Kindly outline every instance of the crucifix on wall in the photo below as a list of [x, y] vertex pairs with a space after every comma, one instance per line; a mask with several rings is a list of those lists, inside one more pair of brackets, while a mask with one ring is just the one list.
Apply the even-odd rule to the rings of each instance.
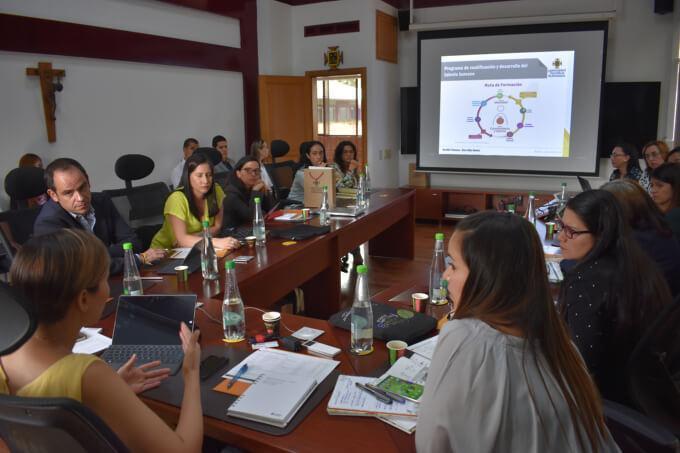
[[[26, 68], [26, 74], [29, 76], [39, 76], [43, 103], [44, 114], [48, 140], [49, 144], [56, 142], [56, 127], [55, 123], [56, 117], [56, 102], [55, 93], [60, 91], [64, 88], [61, 84], [60, 79], [66, 75], [64, 69], [52, 69], [52, 64], [49, 62], [39, 62], [37, 68]], [[57, 78], [56, 82], [53, 80]]]

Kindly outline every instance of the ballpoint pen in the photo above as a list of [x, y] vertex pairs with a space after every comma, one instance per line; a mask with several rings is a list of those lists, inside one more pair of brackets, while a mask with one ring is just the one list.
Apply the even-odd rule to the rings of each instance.
[[406, 402], [406, 399], [399, 395], [393, 392], [390, 392], [381, 388], [377, 387], [372, 384], [366, 384], [366, 386], [372, 390], [381, 394], [397, 402], [402, 404]]
[[380, 401], [386, 404], [392, 404], [392, 399], [391, 397], [377, 391], [372, 388], [358, 382], [356, 382], [355, 385], [362, 390], [363, 390], [370, 394]]
[[236, 382], [239, 379], [243, 376], [248, 369], [248, 367], [247, 363], [245, 364], [244, 364], [232, 378], [228, 384], [226, 389], [230, 389]]

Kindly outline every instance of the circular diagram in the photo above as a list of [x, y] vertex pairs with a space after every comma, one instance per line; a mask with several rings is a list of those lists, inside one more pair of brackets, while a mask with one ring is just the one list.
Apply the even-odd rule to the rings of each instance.
[[524, 127], [527, 110], [522, 104], [522, 100], [500, 92], [480, 102], [479, 106], [474, 119], [480, 130], [480, 133], [489, 137], [500, 137], [511, 138], [516, 134]]

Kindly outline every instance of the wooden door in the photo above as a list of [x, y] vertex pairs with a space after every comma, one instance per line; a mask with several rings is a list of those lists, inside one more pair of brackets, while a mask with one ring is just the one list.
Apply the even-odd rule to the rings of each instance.
[[311, 140], [313, 136], [312, 123], [311, 78], [304, 76], [259, 76], [258, 84], [259, 90], [260, 123], [262, 138], [269, 143], [275, 139], [285, 140], [290, 146], [290, 152], [283, 158], [279, 158], [279, 162], [289, 159], [299, 161], [299, 147], [302, 142]]

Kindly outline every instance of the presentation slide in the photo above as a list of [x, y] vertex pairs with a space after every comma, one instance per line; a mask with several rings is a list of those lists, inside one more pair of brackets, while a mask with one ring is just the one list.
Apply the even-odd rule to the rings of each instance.
[[545, 175], [593, 175], [598, 173], [598, 151], [601, 94], [603, 85], [608, 25], [605, 21], [584, 23], [544, 24], [466, 29], [423, 31], [418, 33], [418, 88], [419, 99], [417, 168], [424, 171], [444, 172]]
[[450, 155], [520, 156], [533, 157], [569, 157], [569, 142], [571, 126], [574, 50], [566, 51], [454, 56], [441, 56], [441, 66], [439, 154]]

